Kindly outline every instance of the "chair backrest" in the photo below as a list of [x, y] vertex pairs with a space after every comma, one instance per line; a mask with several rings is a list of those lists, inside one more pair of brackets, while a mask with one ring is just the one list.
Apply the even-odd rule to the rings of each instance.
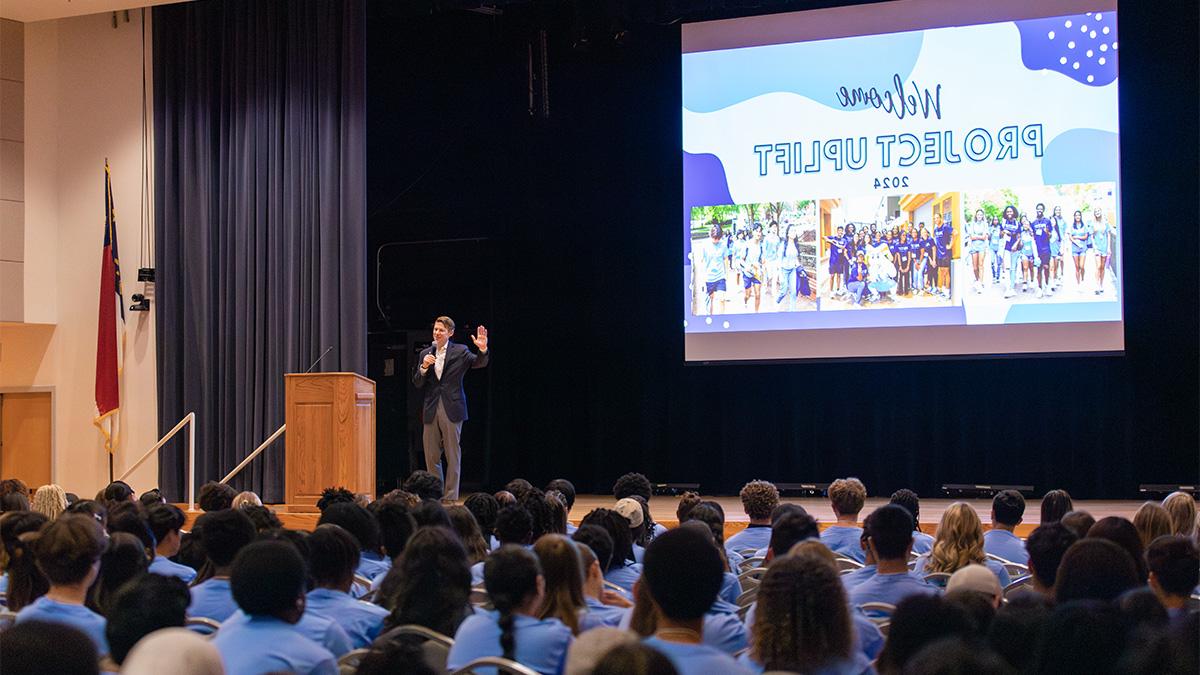
[[739, 607], [747, 607], [756, 600], [759, 589], [756, 584], [754, 587], [744, 591], [737, 597], [735, 604]]
[[185, 622], [185, 627], [196, 632], [206, 636], [214, 635], [220, 628], [220, 623], [213, 619], [204, 617], [188, 617]]
[[369, 592], [371, 585], [371, 580], [360, 574], [354, 574], [351, 593], [355, 598], [361, 598]]
[[604, 589], [612, 590], [626, 595], [631, 593], [631, 589], [628, 589], [620, 585], [606, 579], [602, 581]]
[[861, 569], [864, 565], [856, 560], [843, 556], [837, 556], [835, 559], [835, 566], [838, 571]]
[[951, 576], [951, 573], [939, 572], [934, 572], [923, 575], [925, 582], [940, 588], [945, 588]]
[[735, 551], [744, 558], [747, 559], [751, 558], [757, 555], [759, 549], [751, 548], [746, 548]]
[[1020, 589], [1032, 586], [1034, 580], [1033, 576], [1028, 574], [1023, 576], [1018, 577], [1009, 583], [1003, 590], [1003, 595], [1006, 600], [1015, 592], [1019, 591]]
[[739, 606], [737, 613], [738, 616], [744, 623], [749, 612], [749, 609], [753, 606], [753, 602], [744, 606]]
[[494, 667], [498, 673], [506, 673], [510, 675], [538, 675], [537, 672], [515, 661], [499, 657], [488, 656], [474, 659], [461, 668], [453, 671], [449, 675], [474, 675], [474, 668]]
[[859, 607], [869, 619], [878, 625], [885, 622], [889, 621], [895, 610], [895, 606], [891, 604], [882, 602], [870, 602], [859, 605]]
[[741, 573], [745, 573], [751, 570], [762, 568], [765, 562], [765, 557], [748, 557], [738, 565], [739, 571]]
[[890, 629], [890, 619], [876, 624], [876, 627], [885, 638], [887, 637]]
[[370, 649], [366, 648], [359, 648], [346, 653], [337, 659], [337, 663], [340, 675], [355, 675], [360, 663], [365, 656], [370, 653]]
[[748, 570], [739, 575], [738, 579], [745, 589], [748, 583], [755, 585], [760, 582], [762, 578], [767, 572], [767, 568], [763, 567], [758, 567]]
[[424, 641], [430, 641], [438, 643], [448, 647], [454, 646], [454, 639], [422, 625], [412, 624], [406, 624], [394, 628], [384, 633], [377, 639], [377, 643], [386, 642], [392, 639], [407, 636], [414, 636], [419, 638]]
[[484, 607], [490, 605], [490, 597], [484, 587], [472, 587], [469, 596], [469, 600], [472, 605], [479, 607]]
[[0, 632], [10, 627], [16, 623], [17, 613], [5, 609], [0, 612]]
[[364, 602], [373, 603], [377, 597], [379, 589], [373, 589], [368, 591], [358, 599]]

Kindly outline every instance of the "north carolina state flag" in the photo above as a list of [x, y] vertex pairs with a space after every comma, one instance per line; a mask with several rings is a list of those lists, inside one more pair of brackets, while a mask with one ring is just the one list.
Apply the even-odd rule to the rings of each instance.
[[105, 437], [105, 449], [111, 453], [113, 449], [113, 435], [103, 427], [102, 421], [119, 410], [119, 376], [124, 340], [125, 322], [114, 208], [113, 204], [110, 169], [106, 160], [105, 165], [105, 202], [106, 212], [99, 291], [98, 331], [95, 384], [95, 398], [97, 413], [94, 423]]

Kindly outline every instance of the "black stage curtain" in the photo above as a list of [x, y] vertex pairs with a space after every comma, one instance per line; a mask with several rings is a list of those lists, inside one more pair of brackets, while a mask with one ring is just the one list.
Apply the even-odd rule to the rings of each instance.
[[[165, 432], [190, 410], [197, 414], [197, 484], [222, 477], [284, 421], [284, 373], [302, 371], [329, 346], [335, 347], [317, 370], [366, 372], [365, 133], [365, 8], [363, 0], [296, 0], [285, 2], [209, 1], [154, 7], [154, 87], [159, 427]], [[282, 501], [284, 485], [283, 445], [277, 442], [232, 482], [236, 488], [255, 490], [268, 502]], [[183, 442], [172, 442], [160, 456], [160, 484], [169, 499], [182, 500], [185, 492], [186, 451]]]

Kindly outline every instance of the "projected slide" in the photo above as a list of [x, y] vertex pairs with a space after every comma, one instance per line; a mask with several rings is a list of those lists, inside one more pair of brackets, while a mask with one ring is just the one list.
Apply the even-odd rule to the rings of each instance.
[[687, 359], [703, 361], [1121, 351], [1123, 346], [1117, 87], [1119, 47], [1115, 5], [1060, 1], [1012, 3], [964, 2], [947, 15], [947, 3], [916, 0], [685, 25], [682, 30], [684, 327]]

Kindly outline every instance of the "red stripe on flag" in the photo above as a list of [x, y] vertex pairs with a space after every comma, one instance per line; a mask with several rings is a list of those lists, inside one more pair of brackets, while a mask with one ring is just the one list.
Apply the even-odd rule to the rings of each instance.
[[100, 284], [98, 334], [96, 363], [95, 396], [97, 411], [102, 416], [119, 407], [119, 392], [118, 379], [116, 297], [115, 267], [111, 247], [104, 246]]

